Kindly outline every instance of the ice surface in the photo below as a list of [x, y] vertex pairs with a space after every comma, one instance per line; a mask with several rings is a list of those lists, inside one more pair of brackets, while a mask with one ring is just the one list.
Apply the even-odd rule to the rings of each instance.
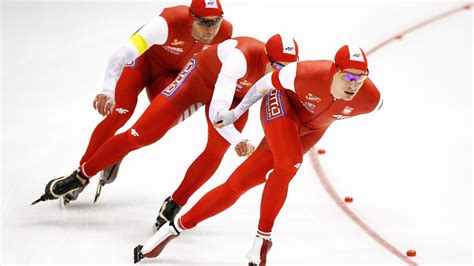
[[[164, 7], [189, 1], [159, 2], [48, 2], [44, 1], [16, 2], [2, 2], [2, 255], [1, 264], [132, 264], [132, 249], [152, 235], [151, 227], [161, 203], [179, 184], [187, 167], [202, 150], [206, 142], [206, 126], [202, 110], [168, 133], [161, 141], [126, 156], [116, 183], [105, 187], [97, 204], [92, 203], [98, 177], [94, 179], [80, 198], [66, 209], [61, 209], [55, 200], [30, 206], [31, 202], [41, 195], [48, 179], [73, 172], [86, 147], [91, 132], [101, 118], [92, 108], [92, 100], [99, 91], [108, 57], [127, 37]], [[462, 12], [434, 23], [386, 46], [369, 57], [371, 78], [383, 93], [384, 105], [380, 112], [334, 124], [318, 146], [327, 149], [327, 154], [320, 157], [324, 170], [340, 195], [355, 198], [349, 207], [390, 243], [403, 252], [409, 249], [418, 250], [414, 261], [423, 264], [471, 264], [472, 260], [472, 12]], [[339, 46], [346, 42], [355, 43], [367, 49], [422, 20], [455, 7], [461, 3], [402, 3], [262, 1], [224, 1], [225, 17], [233, 22], [235, 36], [248, 35], [265, 40], [276, 32], [289, 32], [299, 43], [302, 59], [331, 59]], [[308, 158], [292, 182], [286, 203], [277, 219], [272, 237], [274, 245], [269, 257], [269, 265], [324, 264], [403, 264], [400, 260], [371, 239], [340, 211], [322, 188]], [[159, 258], [140, 263], [167, 265], [243, 265], [257, 227], [262, 186], [247, 193], [229, 210], [204, 222], [171, 243]], [[229, 151], [215, 176], [193, 196], [182, 212], [186, 211], [208, 190], [223, 182], [242, 160]], [[245, 133], [257, 144], [262, 136], [257, 106], [253, 108]], [[148, 103], [145, 95], [141, 95], [135, 114], [124, 129], [136, 120]]]

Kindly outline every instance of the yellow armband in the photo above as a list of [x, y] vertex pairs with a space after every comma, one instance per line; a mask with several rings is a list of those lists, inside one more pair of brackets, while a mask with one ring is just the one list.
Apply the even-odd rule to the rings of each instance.
[[136, 33], [129, 39], [132, 44], [138, 49], [139, 53], [139, 55], [143, 54], [149, 47], [147, 41], [141, 36], [137, 33]]

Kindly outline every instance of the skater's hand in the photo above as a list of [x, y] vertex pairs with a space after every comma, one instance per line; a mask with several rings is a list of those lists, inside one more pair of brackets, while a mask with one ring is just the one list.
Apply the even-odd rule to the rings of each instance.
[[255, 148], [253, 144], [248, 140], [243, 140], [235, 146], [235, 150], [238, 156], [241, 157], [245, 156], [249, 156], [254, 152]]
[[110, 115], [108, 114], [112, 113], [115, 107], [115, 103], [113, 98], [114, 97], [108, 94], [101, 93], [96, 96], [93, 102], [93, 107], [103, 116]]
[[218, 112], [213, 122], [215, 128], [221, 128], [225, 126], [229, 125], [235, 122], [237, 119], [233, 110], [222, 110]]

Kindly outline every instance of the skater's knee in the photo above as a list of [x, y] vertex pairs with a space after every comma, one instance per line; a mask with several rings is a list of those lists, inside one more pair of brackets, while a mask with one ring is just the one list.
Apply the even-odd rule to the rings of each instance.
[[249, 177], [237, 178], [233, 178], [232, 176], [226, 182], [230, 192], [234, 194], [239, 196], [243, 194], [250, 189], [264, 182], [265, 180], [264, 178], [260, 178], [256, 176], [251, 176], [254, 178]]
[[149, 145], [151, 143], [147, 138], [145, 134], [139, 130], [137, 129], [131, 128], [125, 132], [127, 140], [129, 147], [133, 150]]
[[287, 158], [279, 159], [275, 160], [274, 171], [281, 172], [282, 175], [287, 176], [291, 176], [291, 177], [295, 175], [302, 165], [302, 157], [293, 157], [295, 158], [285, 157]]
[[226, 195], [230, 198], [236, 197], [240, 197], [245, 191], [242, 186], [239, 186], [232, 182], [226, 181], [222, 186], [226, 191]]
[[106, 121], [107, 121], [112, 124], [116, 124], [119, 127], [123, 126], [130, 118], [132, 116], [133, 112], [133, 110], [130, 110], [122, 108], [116, 108], [111, 114], [106, 117]]
[[290, 182], [291, 180], [296, 174], [301, 164], [299, 164], [301, 163], [293, 165], [289, 165], [285, 167], [275, 167], [272, 173], [270, 174], [269, 179], [270, 177], [273, 179], [278, 179], [279, 182], [285, 183], [285, 184]]
[[202, 153], [204, 155], [209, 158], [214, 160], [221, 161], [224, 156], [224, 155], [228, 149], [229, 149], [230, 145], [227, 141], [223, 142], [220, 141], [208, 140], [206, 147]]
[[227, 148], [224, 149], [220, 148], [212, 147], [208, 145], [202, 153], [201, 156], [207, 160], [208, 162], [212, 162], [217, 164], [218, 166], [222, 160], [227, 149]]

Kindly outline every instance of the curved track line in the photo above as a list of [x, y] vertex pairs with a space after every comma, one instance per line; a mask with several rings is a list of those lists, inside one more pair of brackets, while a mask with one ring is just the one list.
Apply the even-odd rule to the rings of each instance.
[[367, 51], [367, 55], [369, 55], [378, 50], [389, 43], [396, 40], [399, 40], [405, 35], [420, 28], [432, 23], [443, 18], [454, 14], [461, 11], [469, 10], [474, 4], [473, 3], [469, 3], [464, 5], [448, 11], [421, 22], [399, 33], [375, 46]]
[[409, 265], [418, 265], [411, 260], [389, 243], [385, 240], [377, 233], [373, 230], [352, 211], [346, 205], [342, 200], [333, 187], [330, 182], [323, 170], [318, 158], [314, 148], [310, 150], [310, 158], [319, 180], [326, 191], [342, 211], [355, 223], [365, 232], [376, 241], [385, 248], [393, 254], [398, 257]]
[[[310, 151], [310, 158], [317, 176], [323, 187], [341, 210], [355, 223], [365, 232], [387, 250], [411, 266], [419, 265], [413, 261], [385, 240], [377, 233], [373, 230], [351, 210], [345, 204], [335, 190], [323, 170], [314, 147]], [[400, 40], [403, 36], [438, 20], [464, 10], [469, 10], [474, 5], [472, 2], [448, 11], [421, 22], [399, 33], [375, 46], [367, 51], [367, 55], [369, 55], [395, 40]]]

